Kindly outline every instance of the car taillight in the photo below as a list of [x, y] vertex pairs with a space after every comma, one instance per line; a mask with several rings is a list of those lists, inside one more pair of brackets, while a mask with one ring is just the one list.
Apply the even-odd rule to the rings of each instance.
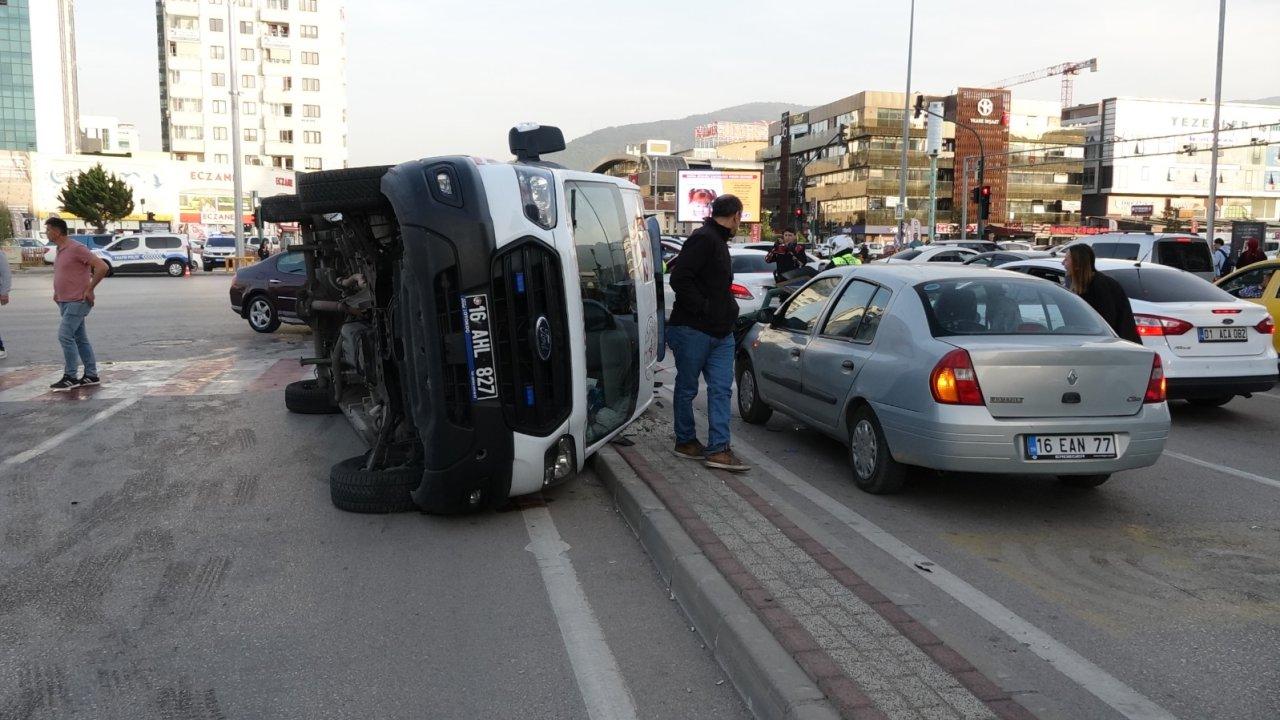
[[1275, 323], [1271, 317], [1267, 316], [1254, 327], [1260, 333], [1266, 335], [1274, 334], [1276, 329]]
[[950, 352], [939, 361], [931, 373], [930, 388], [936, 402], [944, 404], [967, 405], [983, 405], [984, 401], [969, 354], [965, 349], [957, 349]]
[[1159, 354], [1156, 354], [1153, 359], [1152, 367], [1144, 399], [1145, 404], [1166, 402], [1166, 380], [1164, 376], [1161, 360]]
[[1192, 324], [1182, 320], [1155, 315], [1135, 314], [1134, 318], [1139, 336], [1169, 336], [1182, 335], [1194, 328]]
[[737, 299], [749, 300], [755, 298], [748, 288], [743, 285], [736, 283], [732, 283], [730, 289], [733, 296]]

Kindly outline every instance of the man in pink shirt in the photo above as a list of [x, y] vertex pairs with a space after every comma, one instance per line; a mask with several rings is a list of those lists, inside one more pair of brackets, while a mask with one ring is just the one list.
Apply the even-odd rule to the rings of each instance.
[[[107, 274], [108, 265], [85, 246], [69, 238], [66, 221], [55, 217], [47, 220], [45, 224], [46, 236], [57, 248], [54, 270], [54, 300], [58, 305], [62, 316], [57, 336], [64, 352], [64, 373], [61, 379], [49, 387], [56, 393], [76, 388], [100, 384], [94, 353], [86, 332], [85, 319], [94, 305], [94, 289]], [[84, 364], [84, 374], [77, 379], [77, 371], [80, 363]]]

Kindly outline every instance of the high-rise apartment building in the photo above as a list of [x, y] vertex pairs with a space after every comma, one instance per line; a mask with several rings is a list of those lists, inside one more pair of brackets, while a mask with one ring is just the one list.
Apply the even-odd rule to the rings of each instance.
[[0, 149], [65, 153], [73, 152], [77, 144], [78, 114], [73, 6], [72, 0], [7, 0], [0, 3], [0, 56], [4, 59], [0, 80]]
[[[163, 149], [178, 159], [230, 165], [232, 152], [231, 88], [239, 89], [242, 163], [302, 171], [345, 167], [348, 161], [345, 26], [344, 3], [339, 0], [157, 0]], [[232, 47], [236, 69], [232, 73]]]

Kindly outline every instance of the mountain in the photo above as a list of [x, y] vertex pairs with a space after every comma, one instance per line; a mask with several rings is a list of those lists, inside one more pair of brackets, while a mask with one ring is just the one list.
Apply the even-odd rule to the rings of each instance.
[[1280, 105], [1280, 96], [1274, 96], [1276, 97], [1271, 97], [1248, 101], [1244, 101], [1253, 104]]
[[631, 124], [600, 129], [568, 142], [565, 151], [549, 156], [548, 159], [572, 169], [591, 170], [599, 160], [607, 156], [621, 154], [627, 145], [651, 139], [671, 140], [674, 150], [686, 149], [692, 146], [694, 130], [696, 126], [716, 121], [740, 121], [777, 120], [784, 111], [804, 111], [804, 107], [785, 103], [767, 102], [754, 102], [683, 118]]

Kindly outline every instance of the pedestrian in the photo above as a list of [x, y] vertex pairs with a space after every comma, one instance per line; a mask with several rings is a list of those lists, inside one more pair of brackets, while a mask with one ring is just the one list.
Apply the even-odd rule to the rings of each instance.
[[270, 251], [266, 240], [265, 238], [260, 241], [257, 252], [257, 255], [260, 261], [265, 260], [270, 256]]
[[[100, 384], [95, 356], [87, 335], [85, 321], [95, 302], [95, 288], [106, 276], [109, 266], [85, 246], [68, 238], [66, 221], [55, 217], [47, 220], [45, 224], [46, 236], [57, 248], [54, 266], [54, 300], [59, 307], [61, 318], [58, 334], [64, 357], [64, 372], [62, 378], [49, 387], [56, 392]], [[78, 365], [83, 363], [84, 374], [77, 378]]]
[[1239, 256], [1237, 267], [1242, 268], [1246, 267], [1255, 263], [1267, 260], [1265, 253], [1259, 248], [1259, 242], [1257, 238], [1249, 238], [1246, 243], [1246, 248]]
[[1096, 270], [1094, 253], [1090, 245], [1078, 244], [1069, 247], [1062, 261], [1067, 274], [1068, 288], [1087, 302], [1122, 339], [1141, 344], [1141, 339], [1138, 334], [1130, 302], [1122, 286], [1115, 280]]
[[[7, 305], [9, 301], [9, 294], [11, 289], [12, 277], [7, 256], [4, 252], [0, 251], [0, 306]], [[7, 354], [2, 337], [0, 337], [0, 359], [6, 358]]]
[[785, 278], [785, 274], [796, 269], [810, 262], [803, 245], [798, 242], [796, 233], [791, 227], [784, 230], [781, 240], [777, 240], [766, 256], [765, 261], [775, 265], [774, 276], [776, 282], [782, 282]]
[[868, 264], [871, 260], [870, 252], [865, 242], [860, 248], [859, 253], [859, 258], [862, 264]]
[[1224, 246], [1224, 241], [1220, 238], [1214, 240], [1213, 265], [1216, 277], [1222, 277], [1230, 273], [1234, 268], [1234, 264], [1231, 260], [1230, 254]]
[[[686, 240], [668, 278], [675, 297], [666, 332], [668, 345], [673, 351], [677, 373], [674, 396], [675, 455], [684, 459], [702, 460], [707, 467], [739, 472], [751, 469], [733, 454], [730, 445], [730, 403], [735, 351], [733, 331], [738, 312], [737, 303], [731, 291], [733, 276], [728, 244], [740, 225], [743, 208], [741, 200], [732, 195], [721, 195], [712, 202], [710, 216]], [[705, 446], [697, 440], [692, 403], [697, 395], [700, 375], [706, 379], [708, 412], [708, 441]]]

